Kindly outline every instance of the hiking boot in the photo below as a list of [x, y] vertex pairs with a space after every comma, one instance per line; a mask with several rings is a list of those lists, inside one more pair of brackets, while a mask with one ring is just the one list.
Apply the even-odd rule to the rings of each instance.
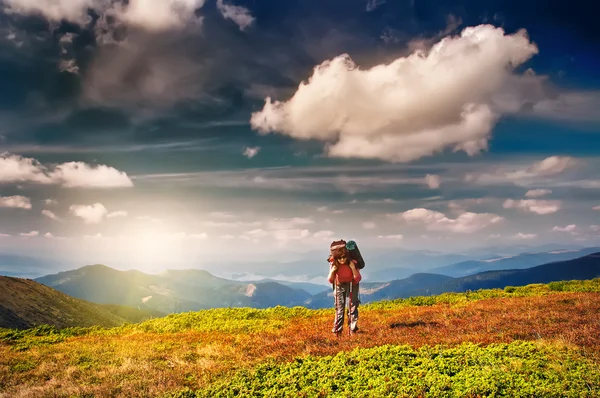
[[355, 328], [351, 330], [351, 333], [357, 333], [359, 332], [359, 328], [357, 325]]

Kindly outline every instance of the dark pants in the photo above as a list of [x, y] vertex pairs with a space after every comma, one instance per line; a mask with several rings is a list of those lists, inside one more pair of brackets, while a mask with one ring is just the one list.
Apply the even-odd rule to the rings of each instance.
[[335, 284], [334, 298], [335, 296], [335, 307], [336, 313], [332, 332], [337, 333], [342, 332], [345, 318], [345, 308], [347, 300], [350, 302], [350, 330], [352, 331], [356, 330], [359, 315], [358, 311], [359, 301], [359, 284], [352, 284], [349, 282]]

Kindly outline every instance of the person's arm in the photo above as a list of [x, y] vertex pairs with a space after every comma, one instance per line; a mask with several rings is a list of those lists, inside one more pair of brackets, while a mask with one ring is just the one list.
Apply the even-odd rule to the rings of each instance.
[[349, 265], [349, 266], [352, 271], [354, 282], [359, 283], [362, 278], [361, 274], [360, 273], [356, 267], [356, 261], [352, 260]]
[[331, 264], [330, 271], [328, 277], [329, 284], [334, 282], [337, 270], [337, 265], [333, 264]]

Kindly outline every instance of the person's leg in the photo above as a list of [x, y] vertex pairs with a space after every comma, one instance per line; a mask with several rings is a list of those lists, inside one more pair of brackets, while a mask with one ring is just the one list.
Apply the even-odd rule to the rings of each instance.
[[359, 284], [353, 284], [352, 287], [351, 297], [350, 304], [350, 327], [353, 332], [358, 330], [357, 321], [358, 323], [359, 313], [358, 309], [359, 305]]
[[336, 313], [333, 326], [332, 333], [341, 333], [343, 329], [343, 325], [345, 316], [346, 294], [348, 289], [348, 283], [342, 283], [340, 284], [336, 284], [334, 293], [335, 299], [335, 309]]

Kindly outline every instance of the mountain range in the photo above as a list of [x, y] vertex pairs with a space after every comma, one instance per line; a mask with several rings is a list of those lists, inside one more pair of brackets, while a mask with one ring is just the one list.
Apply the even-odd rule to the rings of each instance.
[[[331, 287], [322, 286], [319, 293], [312, 294], [304, 290], [284, 285], [276, 281], [241, 282], [216, 277], [205, 270], [171, 270], [158, 275], [151, 275], [136, 271], [119, 271], [103, 265], [93, 265], [36, 279], [40, 283], [75, 297], [102, 304], [117, 304], [131, 306], [142, 309], [153, 309], [165, 313], [191, 311], [210, 308], [243, 307], [265, 308], [276, 306], [306, 306], [312, 308], [322, 308], [331, 306]], [[550, 254], [525, 255], [494, 261], [476, 263], [483, 268], [496, 264], [506, 267], [512, 264], [517, 265], [510, 270], [502, 269], [479, 272], [472, 275], [457, 277], [435, 273], [415, 273], [408, 277], [385, 282], [371, 282], [367, 279], [361, 283], [360, 295], [363, 302], [400, 298], [418, 295], [430, 295], [444, 292], [472, 290], [481, 288], [500, 287], [569, 279], [588, 279], [600, 276], [600, 263], [597, 253], [561, 262], [553, 262], [539, 266], [522, 269], [517, 269], [518, 263], [508, 262], [523, 257], [533, 262], [545, 258], [557, 258], [551, 256], [572, 255], [578, 251]], [[455, 268], [461, 270], [460, 263]], [[593, 249], [585, 249], [584, 253]]]
[[[327, 308], [332, 306], [332, 286], [272, 280], [239, 281], [218, 277], [205, 270], [169, 270], [157, 275], [147, 274], [136, 270], [120, 271], [104, 265], [90, 265], [77, 269], [44, 276], [34, 280], [5, 277], [0, 277], [0, 327], [24, 327], [44, 323], [59, 327], [95, 325], [110, 326], [165, 314], [212, 308], [235, 307], [266, 308], [276, 306], [304, 306], [310, 308]], [[493, 256], [489, 259], [463, 261], [441, 267], [432, 267], [433, 272], [414, 272], [407, 277], [381, 281], [366, 278], [361, 282], [360, 297], [363, 303], [383, 300], [489, 288], [497, 288], [572, 279], [589, 279], [600, 277], [600, 248], [586, 248], [522, 254], [502, 257]], [[547, 261], [558, 259], [565, 261]]]
[[300, 305], [312, 296], [304, 290], [269, 281], [253, 282], [239, 282], [216, 277], [204, 270], [170, 270], [158, 275], [150, 275], [135, 270], [121, 271], [102, 265], [91, 265], [75, 270], [37, 278], [36, 281], [75, 297], [102, 304], [119, 304], [148, 309], [149, 308], [168, 313], [175, 312], [196, 311], [201, 309], [245, 306], [259, 308], [264, 308], [278, 305], [287, 306]]
[[[600, 251], [600, 247], [593, 247], [591, 248], [564, 248], [541, 252], [533, 251], [516, 254], [511, 254], [500, 248], [495, 249], [502, 255], [488, 255], [483, 259], [473, 259], [427, 268], [427, 273], [433, 273], [456, 277], [468, 276], [476, 273], [494, 270], [519, 269], [523, 269], [555, 261], [568, 260], [584, 256], [588, 254]], [[393, 267], [385, 269], [373, 271], [365, 274], [369, 280], [382, 282], [405, 278], [417, 273], [426, 272], [420, 268], [400, 267]]]
[[[447, 292], [464, 292], [470, 290], [497, 288], [503, 288], [507, 286], [521, 286], [534, 283], [546, 283], [564, 280], [581, 280], [592, 279], [600, 277], [600, 251], [583, 257], [565, 261], [559, 261], [524, 269], [487, 271], [463, 277], [455, 278], [443, 275], [422, 273], [413, 275], [404, 279], [387, 282], [369, 282], [361, 283], [360, 290], [360, 297], [362, 304], [386, 299], [407, 298], [413, 296], [421, 296], [436, 295]], [[333, 294], [330, 290], [313, 296], [305, 305], [310, 308], [322, 308], [330, 306], [333, 300]]]

